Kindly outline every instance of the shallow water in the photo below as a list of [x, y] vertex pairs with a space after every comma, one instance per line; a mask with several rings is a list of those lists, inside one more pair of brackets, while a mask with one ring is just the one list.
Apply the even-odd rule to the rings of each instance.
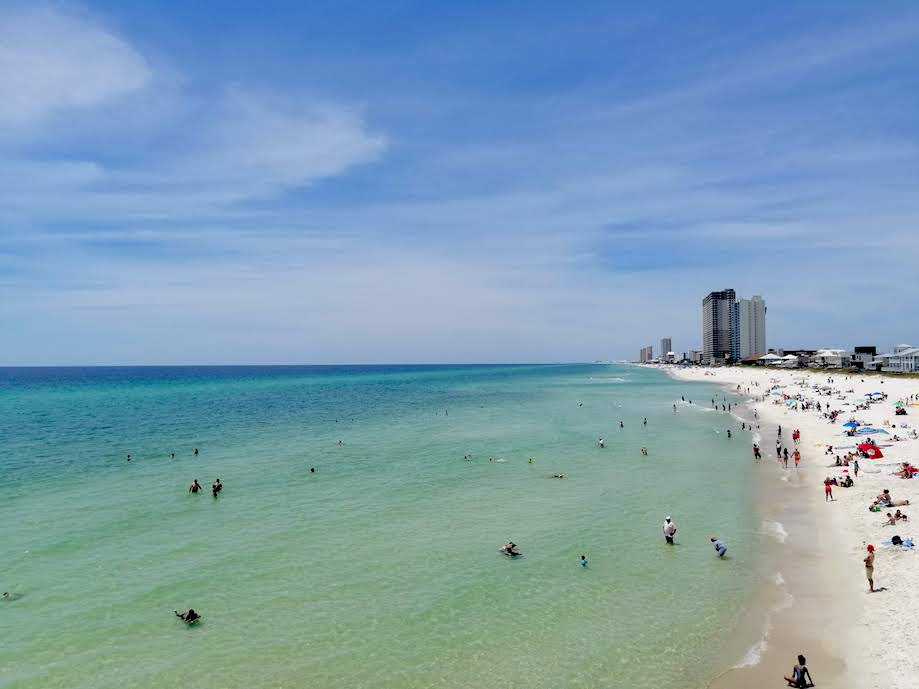
[[[0, 550], [0, 587], [23, 596], [1, 606], [1, 687], [382, 687], [696, 687], [719, 668], [718, 644], [729, 638], [752, 588], [757, 545], [766, 537], [754, 509], [749, 442], [735, 418], [698, 404], [722, 393], [713, 386], [675, 382], [656, 370], [599, 365], [530, 366], [0, 369], [0, 436], [3, 440], [0, 519], [6, 527]], [[660, 522], [673, 513], [680, 529], [673, 549], [661, 544]], [[200, 626], [185, 628], [171, 611], [192, 607], [205, 616]], [[512, 562], [495, 552], [510, 538], [526, 555]], [[708, 536], [725, 539], [729, 558], [715, 558]], [[217, 476], [226, 487], [217, 501], [206, 490]], [[207, 488], [203, 495], [186, 492], [195, 477]], [[591, 560], [589, 570], [577, 566], [582, 552]]]

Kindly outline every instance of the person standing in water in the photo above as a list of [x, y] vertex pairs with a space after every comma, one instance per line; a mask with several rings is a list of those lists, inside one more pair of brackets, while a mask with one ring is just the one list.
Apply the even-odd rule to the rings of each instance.
[[582, 568], [587, 568], [588, 566], [588, 561], [586, 557], [586, 555], [581, 555], [581, 557], [579, 563]]
[[710, 540], [712, 543], [716, 552], [718, 553], [718, 556], [723, 558], [726, 552], [726, 546], [721, 540], [716, 537], [711, 537]]
[[674, 538], [677, 528], [671, 517], [667, 516], [662, 527], [663, 534], [665, 538], [665, 542], [670, 545], [674, 545]]
[[198, 479], [194, 479], [193, 483], [190, 485], [189, 490], [190, 493], [198, 493], [201, 489], [201, 487], [197, 480]]

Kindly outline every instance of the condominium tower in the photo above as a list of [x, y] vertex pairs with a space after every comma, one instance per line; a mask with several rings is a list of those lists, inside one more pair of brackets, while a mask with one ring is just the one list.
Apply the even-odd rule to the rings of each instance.
[[734, 289], [726, 289], [721, 291], [711, 292], [703, 300], [703, 363], [708, 364], [713, 362], [739, 358], [739, 333], [736, 323], [737, 318], [736, 295]]
[[667, 356], [672, 350], [672, 340], [669, 336], [664, 338], [662, 338], [660, 347], [661, 347], [659, 356], [661, 360], [665, 360]]
[[766, 336], [766, 303], [760, 295], [755, 295], [750, 299], [738, 299], [736, 303], [737, 315], [737, 325], [739, 333], [739, 359], [745, 359], [755, 354], [763, 355], [767, 353]]
[[642, 363], [646, 363], [651, 361], [653, 357], [653, 352], [651, 345], [641, 348], [640, 353], [639, 361]]

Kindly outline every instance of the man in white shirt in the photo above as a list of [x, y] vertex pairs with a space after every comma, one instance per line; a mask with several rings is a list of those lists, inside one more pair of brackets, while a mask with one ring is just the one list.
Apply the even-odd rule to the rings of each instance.
[[674, 538], [677, 528], [670, 516], [666, 517], [666, 518], [662, 528], [666, 543], [672, 545], [674, 544]]

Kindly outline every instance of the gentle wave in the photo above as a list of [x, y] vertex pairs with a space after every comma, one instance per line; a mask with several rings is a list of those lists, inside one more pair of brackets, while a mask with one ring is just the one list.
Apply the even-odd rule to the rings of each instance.
[[783, 543], [787, 540], [788, 534], [782, 523], [770, 520], [763, 520], [762, 525], [761, 525], [764, 532], [780, 543]]

